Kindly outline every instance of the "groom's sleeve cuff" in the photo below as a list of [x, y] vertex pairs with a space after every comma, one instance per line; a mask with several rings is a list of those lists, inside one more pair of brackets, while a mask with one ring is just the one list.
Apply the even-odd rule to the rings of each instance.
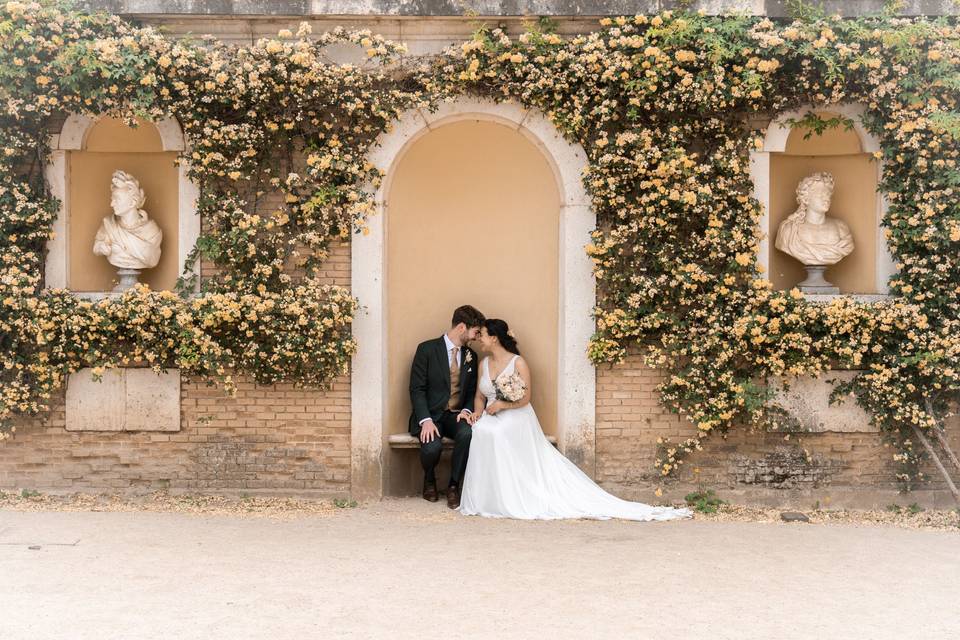
[[428, 417], [421, 420], [420, 420], [418, 424], [422, 426], [426, 421], [428, 421], [432, 419], [431, 417]]

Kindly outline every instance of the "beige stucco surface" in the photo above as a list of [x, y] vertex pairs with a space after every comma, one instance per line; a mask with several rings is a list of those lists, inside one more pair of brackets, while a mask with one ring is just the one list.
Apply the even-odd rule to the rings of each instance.
[[459, 304], [473, 304], [488, 317], [505, 318], [518, 338], [520, 350], [531, 366], [533, 379], [533, 403], [546, 434], [556, 433], [557, 383], [559, 193], [552, 171], [539, 150], [518, 132], [499, 123], [469, 120], [441, 126], [414, 141], [396, 166], [387, 201], [387, 326], [388, 372], [387, 434], [405, 432], [410, 411], [408, 386], [411, 360], [418, 342], [439, 336], [449, 327], [452, 312]]
[[804, 140], [805, 129], [797, 128], [790, 135], [784, 153], [771, 153], [770, 166], [771, 200], [770, 209], [770, 278], [776, 289], [790, 289], [805, 278], [805, 270], [799, 261], [775, 248], [776, 235], [780, 224], [797, 209], [796, 188], [802, 178], [815, 172], [824, 171], [833, 174], [835, 185], [828, 216], [840, 219], [848, 224], [853, 236], [855, 247], [852, 253], [826, 271], [826, 278], [840, 288], [841, 293], [876, 293], [877, 229], [877, 165], [870, 155], [862, 152], [856, 133], [833, 128], [820, 136], [815, 134]]
[[156, 267], [143, 271], [139, 280], [156, 289], [172, 289], [179, 274], [178, 253], [178, 211], [179, 201], [178, 170], [174, 163], [178, 152], [164, 152], [156, 127], [146, 122], [133, 129], [112, 118], [103, 118], [91, 129], [82, 151], [71, 151], [68, 155], [68, 181], [70, 208], [68, 222], [69, 289], [76, 291], [106, 291], [112, 288], [117, 278], [116, 269], [105, 257], [93, 254], [94, 237], [104, 217], [113, 213], [110, 206], [112, 173], [119, 168], [127, 172], [138, 180], [146, 195], [144, 207], [150, 217], [156, 221], [163, 233], [161, 260]]

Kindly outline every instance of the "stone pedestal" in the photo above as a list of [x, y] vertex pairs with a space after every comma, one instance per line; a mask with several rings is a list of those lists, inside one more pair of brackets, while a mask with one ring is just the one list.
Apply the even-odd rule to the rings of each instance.
[[839, 288], [826, 280], [823, 275], [828, 265], [804, 265], [807, 273], [807, 278], [798, 284], [798, 286], [802, 292], [816, 294], [840, 294]]
[[141, 271], [137, 269], [128, 269], [122, 268], [117, 270], [117, 273], [120, 279], [118, 284], [113, 289], [114, 292], [122, 292], [131, 288], [138, 283], [138, 277]]

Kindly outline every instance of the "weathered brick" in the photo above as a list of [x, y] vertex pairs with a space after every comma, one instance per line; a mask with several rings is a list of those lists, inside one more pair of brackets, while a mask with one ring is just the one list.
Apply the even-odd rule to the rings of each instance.
[[[793, 435], [788, 441], [782, 434], [751, 432], [745, 427], [734, 427], [726, 439], [714, 436], [703, 441], [703, 450], [688, 456], [677, 476], [685, 481], [699, 480], [708, 486], [731, 487], [750, 482], [785, 488], [829, 482], [832, 486], [863, 486], [866, 483], [875, 488], [896, 488], [896, 468], [892, 459], [893, 449], [883, 447], [880, 434], [835, 432]], [[621, 364], [597, 369], [597, 399], [596, 449], [597, 450], [597, 479], [603, 485], [629, 488], [631, 485], [649, 482], [658, 476], [654, 466], [658, 438], [668, 439], [675, 444], [695, 435], [696, 428], [682, 417], [660, 405], [656, 387], [662, 379], [664, 373], [644, 366], [638, 353], [633, 353]], [[926, 471], [931, 487], [941, 487], [937, 472], [929, 465]], [[954, 421], [949, 431], [956, 447], [960, 448], [960, 430]], [[777, 466], [778, 452], [782, 459], [789, 459], [790, 463]], [[793, 452], [793, 457], [783, 458], [785, 449]], [[642, 380], [643, 391], [632, 390]], [[801, 453], [809, 451], [811, 462]], [[629, 398], [624, 398], [622, 391], [630, 391]]]

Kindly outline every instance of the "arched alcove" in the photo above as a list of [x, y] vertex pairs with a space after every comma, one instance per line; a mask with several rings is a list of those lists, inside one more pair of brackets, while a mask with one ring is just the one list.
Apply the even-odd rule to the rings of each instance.
[[[464, 303], [475, 305], [487, 316], [508, 320], [534, 377], [532, 403], [545, 433], [555, 436], [557, 422], [559, 193], [552, 171], [537, 147], [513, 128], [487, 120], [462, 120], [436, 127], [410, 144], [393, 170], [386, 216], [386, 280], [388, 372], [388, 398], [384, 429], [390, 434], [407, 433], [410, 409], [409, 390], [410, 362], [418, 342], [439, 336], [448, 326], [453, 309]], [[398, 494], [403, 486], [418, 487], [422, 471], [418, 468], [395, 469], [398, 459], [391, 462], [390, 492]]]
[[[885, 198], [876, 190], [884, 167], [872, 155], [879, 147], [878, 140], [864, 129], [860, 120], [863, 110], [862, 105], [842, 104], [819, 108], [808, 107], [782, 114], [772, 121], [767, 130], [762, 149], [751, 153], [751, 170], [755, 196], [763, 206], [764, 214], [760, 222], [761, 243], [758, 260], [776, 289], [790, 289], [805, 278], [805, 271], [800, 262], [775, 248], [774, 243], [780, 223], [797, 208], [796, 188], [802, 178], [815, 172], [823, 171], [834, 175], [835, 185], [828, 216], [843, 220], [849, 226], [854, 239], [854, 251], [826, 271], [827, 279], [839, 287], [841, 294], [870, 295], [886, 295], [888, 290], [887, 282], [895, 271], [881, 223], [886, 209]], [[802, 119], [810, 110], [825, 118], [842, 117], [853, 121], [853, 129], [839, 127], [829, 128], [820, 135], [808, 130], [791, 126], [790, 121]]]
[[54, 224], [55, 236], [48, 244], [45, 280], [47, 288], [66, 288], [80, 295], [98, 297], [111, 290], [116, 278], [116, 269], [104, 257], [92, 254], [93, 239], [103, 217], [112, 213], [110, 202], [111, 175], [115, 169], [125, 170], [138, 180], [146, 195], [144, 208], [163, 231], [160, 261], [156, 267], [144, 271], [139, 280], [156, 289], [172, 289], [183, 270], [186, 259], [199, 236], [200, 224], [196, 206], [198, 188], [187, 176], [188, 164], [185, 159], [175, 162], [179, 154], [187, 148], [181, 128], [174, 118], [154, 123], [140, 119], [137, 127], [129, 127], [117, 118], [70, 115], [59, 133], [51, 137], [51, 162], [46, 169], [46, 177], [53, 193], [61, 202], [61, 209]]
[[[591, 313], [596, 299], [591, 264], [584, 250], [596, 221], [580, 179], [587, 160], [581, 148], [563, 139], [545, 116], [512, 103], [465, 99], [443, 105], [435, 114], [415, 109], [402, 115], [370, 155], [370, 161], [387, 174], [376, 195], [376, 214], [368, 220], [369, 234], [356, 236], [352, 248], [352, 290], [366, 309], [354, 320], [354, 332], [359, 344], [351, 372], [352, 474], [353, 494], [360, 496], [380, 496], [384, 491], [387, 437], [398, 429], [391, 414], [391, 388], [400, 384], [395, 378], [402, 370], [406, 379], [415, 344], [434, 335], [406, 336], [404, 345], [391, 345], [391, 276], [389, 272], [393, 208], [388, 199], [405, 156], [421, 137], [444, 134], [443, 129], [458, 122], [502, 126], [504, 136], [523, 136], [526, 147], [540, 156], [538, 161], [553, 181], [557, 202], [554, 228], [548, 232], [556, 247], [545, 259], [554, 261], [551, 297], [555, 299], [556, 313], [546, 320], [557, 324], [544, 332], [555, 348], [555, 379], [543, 393], [555, 400], [555, 428], [559, 448], [591, 476], [595, 470], [595, 371], [585, 352], [594, 329]], [[439, 333], [449, 323], [450, 305], [441, 303], [429, 310], [442, 320], [431, 333]], [[504, 311], [478, 305], [486, 314], [510, 316], [509, 301], [503, 300]], [[466, 246], [477, 246], [484, 225], [477, 221], [477, 235], [463, 239]], [[429, 177], [405, 195], [408, 212], [415, 188], [429, 189]], [[530, 300], [516, 300], [517, 309], [526, 306]], [[462, 302], [474, 302], [467, 290]], [[498, 160], [477, 154], [485, 163]], [[430, 280], [430, 272], [420, 274], [424, 281]], [[539, 295], [535, 289], [526, 297]]]

